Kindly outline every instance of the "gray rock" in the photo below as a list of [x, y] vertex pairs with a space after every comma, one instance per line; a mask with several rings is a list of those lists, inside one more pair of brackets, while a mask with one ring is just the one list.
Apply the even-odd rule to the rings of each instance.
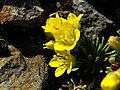
[[37, 55], [34, 57], [30, 58], [24, 57], [21, 53], [21, 52], [11, 45], [9, 45], [9, 48], [11, 52], [11, 56], [3, 58], [0, 58], [0, 90], [42, 90], [43, 87], [42, 86], [43, 82], [46, 80], [47, 72], [48, 69], [46, 64], [45, 63], [46, 60], [45, 59], [42, 55]]
[[0, 38], [0, 57], [3, 57], [9, 55], [8, 45], [8, 41], [7, 43], [1, 36]]
[[[4, 7], [2, 4], [2, 2], [0, 2], [3, 7], [4, 8], [3, 9], [0, 14], [0, 19], [1, 23], [4, 23], [6, 21], [10, 21], [14, 20], [12, 21], [20, 20], [30, 21], [30, 22], [28, 23], [32, 23], [30, 20], [33, 20], [34, 18], [34, 24], [37, 23], [35, 24], [39, 23], [40, 26], [42, 22], [43, 24], [44, 20], [42, 19], [46, 19], [46, 15], [48, 16], [49, 14], [54, 12], [58, 10], [56, 4], [57, 2], [53, 0], [52, 1], [50, 0], [51, 1], [47, 0], [6, 0], [4, 4]], [[24, 24], [23, 22], [23, 26], [25, 26]], [[9, 17], [11, 18], [6, 18]], [[36, 19], [37, 17], [37, 21]], [[4, 19], [5, 18], [7, 19]]]
[[108, 19], [103, 15], [97, 11], [94, 7], [84, 0], [73, 0], [73, 12], [78, 15], [78, 14], [83, 13], [84, 15], [81, 21], [81, 29], [86, 35], [90, 37], [91, 36], [95, 37], [94, 38], [99, 35], [101, 31], [107, 28], [109, 24], [110, 26], [110, 24], [112, 25], [113, 23], [114, 22]]
[[[10, 55], [5, 57], [0, 57], [0, 90], [42, 90], [43, 86], [43, 82], [47, 79], [47, 73], [48, 68], [46, 64], [46, 59], [43, 57], [45, 56], [37, 53], [40, 53], [39, 49], [42, 53], [43, 51], [42, 50], [43, 36], [42, 30], [40, 30], [41, 25], [45, 22], [46, 16], [43, 9], [42, 8], [40, 2], [37, 0], [8, 0], [10, 1], [6, 2], [2, 9], [0, 13], [0, 24], [2, 24], [0, 27], [0, 35], [9, 43], [14, 44], [12, 45], [9, 45]], [[1, 44], [2, 45], [5, 43]], [[14, 45], [15, 45], [15, 47], [13, 46]]]
[[[0, 13], [0, 18], [1, 24], [2, 24], [7, 21], [17, 21], [16, 24], [13, 25], [20, 24], [24, 26], [25, 26], [24, 24], [26, 20], [26, 22], [34, 19], [34, 23], [34, 24], [37, 23], [41, 24], [41, 19], [45, 17], [45, 15], [43, 16], [41, 15], [45, 12], [44, 11], [41, 6], [39, 1], [35, 0], [34, 1], [30, 0], [24, 0], [26, 1], [18, 0], [16, 1], [10, 0], [10, 2], [6, 2], [6, 3], [3, 7], [2, 11]], [[23, 23], [19, 23], [19, 21], [22, 21], [23, 19]], [[30, 25], [29, 24], [29, 23], [33, 23], [33, 22], [30, 22], [26, 24]], [[38, 19], [39, 17], [39, 20], [35, 20], [36, 18]]]

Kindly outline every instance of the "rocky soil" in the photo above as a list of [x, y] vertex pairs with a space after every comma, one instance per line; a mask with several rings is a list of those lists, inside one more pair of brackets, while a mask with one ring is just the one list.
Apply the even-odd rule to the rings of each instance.
[[87, 36], [93, 36], [95, 39], [97, 35], [98, 36], [100, 37], [105, 35], [106, 39], [111, 35], [116, 35], [117, 30], [119, 33], [120, 23], [120, 5], [118, 1], [119, 0], [72, 0], [72, 3], [65, 3], [61, 2], [64, 0], [0, 0], [0, 90], [58, 90], [61, 86], [65, 78], [62, 78], [65, 76], [59, 78], [55, 78], [54, 75], [54, 71], [50, 70], [48, 64], [53, 52], [49, 50], [44, 50], [43, 47], [43, 43], [47, 42], [43, 31], [41, 27], [43, 25], [45, 25], [46, 20], [51, 14], [56, 12], [59, 11], [61, 12], [70, 11], [76, 14], [77, 15], [81, 13], [85, 13], [81, 21], [81, 30], [84, 31]]

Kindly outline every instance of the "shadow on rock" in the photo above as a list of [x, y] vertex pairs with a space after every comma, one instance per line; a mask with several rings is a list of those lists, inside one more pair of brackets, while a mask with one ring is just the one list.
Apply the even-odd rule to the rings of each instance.
[[119, 17], [120, 15], [119, 11], [120, 13], [120, 4], [119, 0], [94, 0], [90, 1], [92, 0], [87, 0], [87, 2], [88, 2], [92, 5], [93, 5], [95, 9], [101, 13], [109, 19], [113, 20], [115, 23], [119, 23], [120, 25], [119, 19], [120, 21], [120, 17]]
[[10, 44], [11, 44], [17, 48], [24, 56], [29, 57], [33, 57], [37, 55], [38, 54], [42, 54], [43, 52], [43, 43], [45, 40], [44, 32], [43, 31], [41, 27], [37, 26], [37, 23], [35, 27], [35, 25], [31, 25], [29, 22], [32, 22], [32, 20], [28, 22], [27, 21], [15, 21], [5, 22], [2, 27], [2, 37]]

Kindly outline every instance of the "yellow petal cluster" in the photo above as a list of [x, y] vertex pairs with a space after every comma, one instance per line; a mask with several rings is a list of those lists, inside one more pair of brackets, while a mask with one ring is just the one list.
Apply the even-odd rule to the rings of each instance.
[[84, 14], [81, 14], [77, 17], [75, 14], [71, 13], [69, 13], [68, 17], [67, 15], [67, 19], [65, 19], [59, 16], [57, 12], [56, 15], [56, 17], [51, 17], [47, 19], [46, 24], [47, 25], [41, 27], [43, 28], [45, 33], [50, 33], [54, 38], [54, 40], [51, 40], [45, 44], [44, 45], [45, 47], [43, 48], [52, 49], [50, 50], [55, 50], [56, 54], [57, 55], [54, 55], [49, 64], [52, 67], [57, 67], [57, 69], [55, 71], [55, 76], [57, 77], [61, 76], [67, 69], [67, 74], [69, 74], [72, 70], [73, 65], [74, 67], [75, 62], [75, 58], [74, 56], [70, 54], [70, 50], [72, 50], [76, 45], [80, 37], [80, 32], [79, 28], [81, 27], [79, 22], [83, 15]]
[[[55, 51], [56, 50], [62, 51], [65, 50], [72, 50], [75, 46], [80, 37], [80, 33], [79, 28], [80, 28], [80, 24], [79, 22], [81, 18], [83, 15], [84, 14], [81, 14], [77, 17], [75, 14], [71, 13], [68, 15], [67, 19], [65, 19], [61, 17], [60, 18], [57, 12], [55, 19], [54, 17], [52, 17], [48, 19], [47, 18], [46, 25], [41, 27], [44, 29], [45, 29], [44, 32], [49, 33], [51, 33], [53, 36], [55, 40], [54, 44], [50, 44], [53, 45]], [[46, 46], [46, 48], [50, 49], [52, 48], [50, 48]]]
[[67, 74], [68, 74], [72, 71], [72, 67], [74, 66], [75, 61], [75, 57], [69, 53], [71, 52], [69, 51], [57, 51], [57, 53], [56, 51], [57, 55], [54, 55], [49, 64], [51, 67], [57, 67], [57, 69], [55, 71], [55, 76], [58, 77], [62, 75], [65, 71], [66, 70], [67, 70]]

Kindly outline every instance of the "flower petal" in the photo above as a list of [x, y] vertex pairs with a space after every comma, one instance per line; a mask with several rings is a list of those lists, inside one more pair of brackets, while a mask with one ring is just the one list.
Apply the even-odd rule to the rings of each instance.
[[57, 52], [58, 49], [58, 51], [62, 51], [66, 50], [66, 45], [64, 43], [60, 42], [55, 42], [54, 47], [54, 48]]
[[67, 74], [69, 74], [72, 70], [72, 62], [70, 62], [69, 68], [67, 70]]
[[68, 51], [73, 49], [76, 45], [78, 40], [79, 40], [80, 36], [80, 32], [77, 28], [76, 30], [75, 28], [74, 35], [75, 40], [72, 45], [69, 45], [69, 42], [68, 44], [63, 42], [55, 42], [54, 45], [54, 49], [60, 51], [67, 50]]
[[78, 24], [77, 17], [75, 14], [71, 13], [70, 13], [67, 18], [68, 22], [74, 26], [76, 28], [78, 28]]
[[54, 56], [49, 63], [50, 66], [53, 67], [59, 67], [64, 64], [64, 61], [62, 57], [57, 57], [55, 54]]
[[62, 75], [68, 67], [65, 65], [58, 67], [55, 71], [55, 76], [58, 77]]
[[41, 27], [44, 29], [46, 29], [46, 27], [44, 26]]
[[71, 22], [72, 26], [73, 24], [76, 29], [80, 27], [80, 23], [79, 22], [83, 15], [84, 14], [81, 14], [77, 17], [74, 13], [70, 13], [67, 18], [67, 19], [69, 22], [70, 24]]
[[59, 15], [57, 11], [56, 16], [56, 18], [59, 18]]
[[54, 46], [55, 41], [51, 40], [50, 41], [43, 45], [47, 46], [45, 48], [53, 50], [54, 49], [53, 44]]
[[70, 51], [65, 51], [67, 50], [63, 51], [55, 51], [58, 56], [60, 56], [65, 57], [70, 55]]
[[80, 14], [78, 17], [78, 21], [80, 21], [84, 14]]
[[75, 29], [74, 33], [75, 37], [74, 36], [75, 40], [72, 46], [68, 47], [67, 50], [71, 50], [76, 46], [77, 42], [78, 41], [80, 37], [80, 33], [79, 29]]
[[70, 13], [67, 17], [67, 19], [72, 25], [77, 17], [74, 13]]
[[[44, 32], [49, 32], [54, 33], [58, 32], [61, 28], [61, 24], [62, 22], [60, 18], [54, 18], [52, 17], [48, 19], [47, 18], [46, 25], [45, 27], [42, 26], [43, 29], [45, 29]], [[57, 23], [57, 24], [56, 25], [56, 23]]]

